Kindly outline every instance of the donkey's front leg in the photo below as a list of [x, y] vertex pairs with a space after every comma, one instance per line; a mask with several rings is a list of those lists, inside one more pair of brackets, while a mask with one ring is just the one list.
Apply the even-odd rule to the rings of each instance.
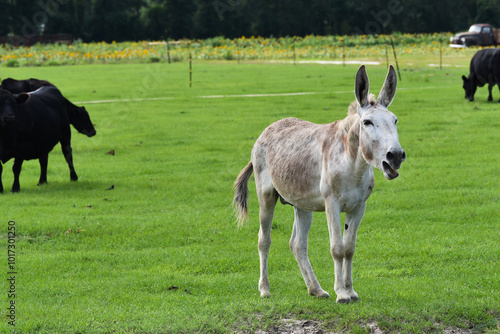
[[348, 295], [349, 295], [352, 301], [357, 301], [359, 298], [357, 294], [353, 289], [352, 270], [352, 264], [355, 248], [357, 233], [362, 218], [365, 211], [366, 203], [364, 203], [352, 211], [346, 214], [344, 237], [343, 236], [344, 252], [344, 269], [343, 267], [344, 280]]
[[336, 303], [349, 303], [351, 299], [347, 291], [344, 279], [343, 269], [343, 265], [345, 250], [342, 236], [340, 216], [340, 207], [338, 203], [335, 199], [330, 197], [326, 199], [325, 203], [326, 205], [326, 211], [330, 240], [331, 253], [334, 261], [335, 273], [335, 281], [334, 288], [337, 295]]

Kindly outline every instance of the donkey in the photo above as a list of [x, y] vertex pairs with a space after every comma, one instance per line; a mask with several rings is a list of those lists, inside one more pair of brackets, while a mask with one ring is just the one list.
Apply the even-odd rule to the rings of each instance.
[[[392, 180], [399, 176], [398, 169], [407, 157], [399, 142], [396, 125], [397, 117], [387, 109], [393, 100], [396, 92], [397, 79], [394, 67], [390, 66], [385, 82], [376, 101], [374, 95], [369, 94], [369, 80], [363, 64], [357, 72], [355, 82], [355, 101], [350, 105], [348, 115], [345, 119], [328, 124], [316, 124], [294, 118], [289, 118], [278, 121], [266, 128], [254, 144], [250, 161], [238, 176], [234, 184], [235, 192], [233, 204], [241, 226], [248, 217], [248, 180], [254, 171], [256, 188], [260, 210], [260, 226], [258, 242], [260, 261], [260, 273], [259, 288], [261, 297], [270, 297], [270, 286], [268, 278], [268, 254], [271, 243], [271, 228], [275, 205], [279, 198], [283, 204], [291, 204], [294, 208], [294, 224], [289, 246], [296, 259], [310, 294], [319, 298], [328, 298], [329, 294], [321, 288], [308, 259], [308, 233], [311, 226], [314, 211], [326, 211], [331, 254], [334, 259], [336, 303], [347, 303], [359, 300], [358, 294], [353, 290], [352, 267], [357, 231], [365, 210], [366, 202], [372, 191], [374, 184], [373, 166], [381, 170], [387, 180]], [[346, 212], [343, 237], [341, 225], [341, 212]]]

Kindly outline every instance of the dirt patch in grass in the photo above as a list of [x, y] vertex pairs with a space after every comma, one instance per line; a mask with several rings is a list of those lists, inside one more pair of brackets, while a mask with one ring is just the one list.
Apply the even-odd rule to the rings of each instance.
[[[336, 332], [329, 331], [324, 329], [323, 322], [310, 320], [281, 319], [279, 324], [271, 327], [266, 330], [257, 330], [255, 334], [324, 334], [339, 334], [348, 333], [344, 331]], [[378, 326], [375, 322], [371, 322], [362, 326], [371, 333], [378, 334], [383, 334], [384, 332]]]
[[257, 330], [255, 334], [287, 334], [291, 333], [298, 334], [334, 334], [334, 332], [330, 332], [326, 331], [320, 327], [321, 322], [309, 320], [282, 319], [281, 319], [279, 324], [272, 326], [266, 330]]
[[[351, 330], [331, 331], [324, 329], [323, 322], [310, 320], [281, 319], [277, 325], [271, 326], [265, 330], [257, 330], [255, 334], [342, 334], [351, 333]], [[364, 332], [374, 334], [381, 334], [392, 333], [383, 330], [378, 326], [376, 322], [370, 322], [368, 323], [359, 325], [364, 329]], [[473, 334], [473, 329], [463, 329], [456, 327], [446, 327], [448, 328], [443, 328], [441, 333], [446, 334]]]

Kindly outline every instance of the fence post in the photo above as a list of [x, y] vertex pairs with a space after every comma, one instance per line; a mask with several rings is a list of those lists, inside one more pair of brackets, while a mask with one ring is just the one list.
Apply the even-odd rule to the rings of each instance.
[[346, 58], [345, 51], [345, 38], [343, 38], [343, 56], [342, 54], [343, 60], [343, 65], [345, 68], [345, 56]]
[[240, 64], [239, 48], [240, 48], [239, 38], [235, 38], [235, 49], [237, 61], [238, 64]]
[[168, 37], [166, 41], [167, 45], [167, 55], [168, 63], [170, 64], [171, 62], [170, 53], [169, 40]]
[[394, 44], [392, 37], [391, 38], [391, 43], [392, 47], [395, 60], [398, 74], [399, 78], [400, 82], [401, 80], [401, 76], [400, 72], [397, 58]]
[[296, 65], [296, 44], [295, 46], [296, 42], [296, 36], [294, 36], [293, 41], [293, 64]]
[[384, 43], [385, 47], [385, 51], [386, 59], [387, 68], [389, 68], [389, 61], [388, 50], [387, 43]]
[[440, 41], [440, 68], [442, 71], [442, 50], [443, 52], [442, 45], [442, 39], [438, 40]]
[[191, 47], [191, 43], [190, 41], [188, 45], [189, 53], [189, 86], [191, 89], [192, 85], [192, 58]]

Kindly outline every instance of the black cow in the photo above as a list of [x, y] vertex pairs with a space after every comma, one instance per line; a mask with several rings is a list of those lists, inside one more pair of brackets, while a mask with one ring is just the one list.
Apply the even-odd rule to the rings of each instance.
[[41, 80], [32, 78], [25, 80], [18, 80], [10, 78], [2, 80], [0, 87], [11, 92], [17, 94], [25, 92], [29, 92], [34, 91], [43, 86], [55, 86], [49, 82], [45, 80]]
[[[94, 136], [96, 133], [94, 126], [93, 126], [88, 113], [84, 107], [78, 107], [64, 97], [67, 107], [69, 122], [74, 126], [77, 131], [90, 137]], [[39, 88], [46, 86], [55, 86], [48, 81], [31, 78], [26, 80], [18, 80], [10, 78], [2, 80], [0, 87], [14, 94], [36, 91]]]
[[476, 53], [471, 60], [470, 65], [470, 72], [469, 77], [462, 76], [463, 82], [463, 87], [465, 91], [465, 98], [467, 98], [471, 101], [474, 101], [474, 95], [478, 86], [481, 87], [488, 83], [489, 96], [487, 101], [492, 101], [492, 89], [495, 84], [499, 85], [500, 89], [500, 49], [483, 49]]
[[[58, 89], [52, 86], [48, 86], [29, 93], [13, 94], [0, 88], [0, 159], [3, 164], [12, 158], [16, 159], [13, 166], [14, 180], [11, 192], [16, 192], [20, 191], [19, 177], [23, 160], [39, 159], [41, 170], [39, 185], [47, 182], [47, 171], [48, 155], [55, 145], [60, 141], [63, 154], [69, 166], [71, 180], [77, 181], [78, 177], [73, 165], [71, 142], [71, 132], [66, 101]], [[3, 192], [3, 186], [1, 182], [2, 165], [0, 163], [0, 192]], [[81, 127], [88, 127], [88, 124]]]

